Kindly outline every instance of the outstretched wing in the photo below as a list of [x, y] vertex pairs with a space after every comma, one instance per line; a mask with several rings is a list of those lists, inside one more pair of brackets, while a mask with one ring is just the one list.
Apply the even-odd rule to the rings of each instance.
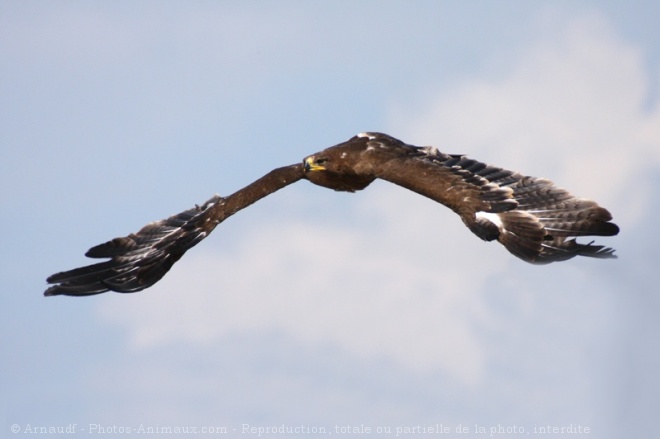
[[78, 296], [98, 294], [111, 290], [124, 293], [140, 291], [152, 285], [162, 278], [172, 265], [182, 257], [184, 253], [207, 236], [219, 222], [214, 219], [218, 206], [222, 206], [223, 198], [216, 195], [203, 204], [163, 220], [150, 223], [135, 234], [117, 238], [92, 248], [85, 254], [89, 258], [109, 258], [111, 260], [52, 275], [46, 280], [54, 285], [46, 290], [45, 295], [74, 295]]
[[112, 240], [94, 247], [87, 252], [86, 256], [93, 258], [110, 258], [110, 260], [60, 273], [48, 277], [47, 281], [53, 285], [44, 292], [45, 296], [60, 295], [83, 296], [102, 293], [110, 290], [123, 293], [136, 292], [152, 286], [166, 274], [175, 262], [181, 258], [185, 252], [203, 240], [221, 222], [233, 214], [275, 191], [303, 178], [303, 165], [291, 165], [273, 171], [246, 187], [227, 197], [214, 196], [203, 204], [160, 221], [150, 223], [134, 234]]
[[452, 155], [439, 152], [436, 148], [412, 146], [386, 135], [378, 133], [365, 133], [367, 144], [366, 152], [370, 152], [377, 163], [375, 176], [407, 188], [448, 206], [460, 215], [465, 224], [479, 237], [488, 241], [497, 239], [513, 254], [527, 262], [546, 263], [569, 259], [578, 255], [602, 258], [614, 258], [613, 249], [598, 245], [578, 243], [574, 238], [585, 236], [611, 236], [619, 233], [619, 228], [613, 223], [611, 214], [594, 201], [578, 198], [567, 191], [554, 185], [550, 180], [526, 176], [516, 172], [493, 166], [459, 155]]

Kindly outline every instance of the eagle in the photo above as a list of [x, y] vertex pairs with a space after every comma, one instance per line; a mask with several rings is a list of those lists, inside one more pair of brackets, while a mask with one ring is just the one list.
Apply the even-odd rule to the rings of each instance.
[[613, 236], [619, 232], [610, 212], [593, 201], [576, 197], [544, 178], [538, 178], [486, 164], [462, 155], [441, 153], [436, 147], [410, 145], [383, 133], [368, 132], [359, 134], [346, 141], [306, 157], [299, 163], [275, 169], [247, 186], [228, 196], [215, 195], [202, 204], [165, 219], [147, 224], [136, 233], [114, 239], [93, 247], [86, 253], [87, 257], [110, 259], [98, 263], [54, 274], [46, 279], [51, 284], [44, 295], [88, 296], [110, 291], [125, 293], [141, 291], [157, 283], [187, 251], [205, 238], [224, 220], [270, 194], [302, 179], [336, 191], [353, 192], [364, 189], [377, 179], [388, 181], [438, 202], [453, 210], [476, 236], [486, 241], [497, 241], [516, 257], [533, 264], [545, 264], [581, 256], [604, 259], [616, 257], [613, 249], [589, 242], [577, 243], [576, 238], [586, 236]]

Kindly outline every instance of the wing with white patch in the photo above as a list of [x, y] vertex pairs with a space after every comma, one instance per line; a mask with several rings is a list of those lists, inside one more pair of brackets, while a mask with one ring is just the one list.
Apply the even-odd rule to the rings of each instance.
[[554, 185], [550, 180], [522, 175], [517, 172], [486, 164], [462, 155], [445, 154], [432, 147], [420, 147], [409, 145], [381, 133], [368, 133], [368, 144], [376, 151], [392, 156], [383, 160], [378, 177], [405, 187], [448, 206], [458, 213], [470, 230], [482, 239], [489, 241], [497, 239], [513, 254], [528, 262], [537, 263], [546, 263], [568, 259], [578, 255], [602, 258], [615, 257], [612, 249], [598, 245], [578, 243], [574, 238], [584, 236], [610, 236], [618, 234], [619, 228], [611, 222], [611, 213], [593, 201], [575, 197], [569, 192]]

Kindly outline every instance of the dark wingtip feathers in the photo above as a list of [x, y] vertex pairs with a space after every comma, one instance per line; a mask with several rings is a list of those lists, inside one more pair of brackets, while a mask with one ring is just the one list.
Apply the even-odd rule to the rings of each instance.
[[92, 258], [110, 258], [110, 260], [54, 274], [47, 278], [47, 282], [53, 284], [44, 292], [45, 296], [65, 295], [74, 296], [85, 296], [99, 294], [110, 290], [123, 293], [136, 292], [150, 287], [163, 277], [185, 252], [206, 237], [219, 222], [213, 219], [214, 212], [212, 208], [222, 203], [222, 197], [214, 196], [204, 204], [157, 222], [149, 223], [136, 234], [114, 239], [91, 248], [85, 255]]
[[105, 243], [97, 245], [89, 249], [85, 254], [86, 257], [95, 258], [111, 258], [118, 255], [124, 254], [132, 249], [136, 247], [135, 235], [132, 234], [126, 237], [115, 238]]

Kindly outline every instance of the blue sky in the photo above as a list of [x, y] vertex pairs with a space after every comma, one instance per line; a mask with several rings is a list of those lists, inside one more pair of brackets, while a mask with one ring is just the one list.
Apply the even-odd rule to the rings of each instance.
[[[534, 433], [534, 428], [583, 426], [598, 438], [653, 437], [660, 403], [657, 245], [660, 172], [660, 33], [656, 30], [660, 7], [649, 2], [243, 2], [35, 2], [0, 2], [0, 166], [3, 242], [0, 254], [3, 278], [0, 380], [5, 431], [75, 425], [78, 436], [109, 428], [137, 429], [216, 426], [236, 437], [250, 435], [243, 427], [305, 426], [337, 433], [336, 425], [400, 429], [417, 426], [471, 427], [469, 436], [483, 437], [473, 425]], [[273, 195], [228, 220], [188, 254], [155, 287], [133, 295], [107, 294], [88, 298], [42, 297], [47, 275], [88, 263], [83, 255], [87, 248], [204, 201], [214, 193], [229, 194], [273, 169], [368, 130], [386, 132], [413, 144], [426, 145], [552, 180], [579, 196], [594, 199], [611, 211], [623, 232], [603, 242], [618, 249], [617, 261], [574, 260], [537, 268], [515, 259], [497, 244], [478, 241], [449, 209], [381, 181], [358, 194], [340, 194], [302, 182]]]

